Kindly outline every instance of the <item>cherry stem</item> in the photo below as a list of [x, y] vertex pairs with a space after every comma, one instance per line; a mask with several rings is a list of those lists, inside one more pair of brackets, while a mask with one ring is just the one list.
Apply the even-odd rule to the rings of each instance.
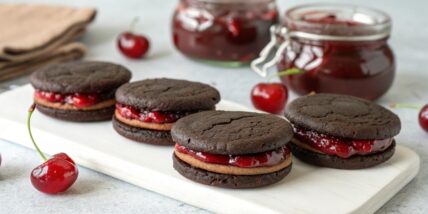
[[47, 159], [40, 149], [37, 145], [33, 137], [31, 129], [31, 118], [36, 106], [36, 105], [34, 102], [29, 109], [28, 111], [27, 126], [31, 140], [37, 151], [43, 159], [45, 161], [47, 161]]
[[302, 70], [295, 68], [290, 68], [292, 69], [288, 69], [284, 71], [279, 72], [275, 74], [270, 75], [268, 78], [268, 83], [272, 78], [276, 77], [279, 77], [291, 75], [299, 74], [303, 72]]
[[136, 25], [139, 21], [139, 17], [137, 16], [136, 18], [135, 16], [131, 23], [129, 27], [129, 30], [132, 34], [134, 32]]
[[392, 108], [402, 108], [415, 109], [419, 109], [423, 107], [421, 105], [409, 104], [391, 103], [393, 104], [388, 105]]

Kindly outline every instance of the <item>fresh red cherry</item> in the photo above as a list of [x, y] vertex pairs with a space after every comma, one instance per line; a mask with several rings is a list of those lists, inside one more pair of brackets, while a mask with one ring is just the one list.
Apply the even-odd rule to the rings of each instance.
[[[279, 114], [283, 112], [285, 106], [288, 99], [288, 90], [285, 85], [283, 85], [280, 83], [258, 83], [251, 91], [251, 99], [253, 104], [255, 108], [271, 113], [275, 114]], [[292, 75], [301, 73], [302, 71], [298, 69], [292, 68], [293, 69], [288, 69], [284, 71], [279, 72], [276, 74], [269, 77], [268, 79], [269, 81], [272, 77]]]
[[418, 117], [420, 126], [427, 132], [428, 132], [428, 104], [426, 104], [426, 105], [422, 107], [419, 113]]
[[149, 46], [149, 42], [147, 38], [141, 35], [134, 34], [131, 32], [125, 32], [119, 35], [117, 42], [119, 48], [124, 55], [130, 58], [142, 58], [148, 52]]
[[65, 191], [74, 184], [77, 179], [78, 175], [78, 171], [76, 166], [72, 160], [64, 153], [59, 154], [55, 155], [50, 159], [35, 168], [31, 173], [31, 181], [34, 187], [41, 192], [49, 194], [53, 194], [60, 193]]
[[149, 41], [145, 36], [134, 33], [132, 30], [138, 20], [139, 19], [134, 19], [134, 20], [131, 25], [131, 30], [120, 34], [117, 40], [117, 45], [120, 51], [126, 56], [130, 58], [135, 58], [133, 59], [141, 58], [145, 56], [149, 49], [150, 45]]
[[257, 109], [265, 111], [271, 113], [275, 114], [279, 114], [283, 111], [288, 98], [288, 91], [286, 87], [280, 83], [259, 83], [252, 89], [251, 94], [251, 99], [253, 104]]
[[32, 170], [31, 175], [31, 182], [34, 187], [41, 192], [49, 194], [54, 194], [66, 191], [70, 187], [72, 186], [77, 179], [78, 175], [78, 171], [77, 167], [75, 163], [68, 155], [64, 153], [60, 153], [53, 156], [48, 160], [37, 145], [33, 137], [31, 129], [31, 117], [36, 106], [34, 103], [29, 110], [27, 122], [27, 127], [29, 132], [30, 138], [33, 144], [37, 151], [40, 155], [45, 161], [44, 163], [38, 166]]

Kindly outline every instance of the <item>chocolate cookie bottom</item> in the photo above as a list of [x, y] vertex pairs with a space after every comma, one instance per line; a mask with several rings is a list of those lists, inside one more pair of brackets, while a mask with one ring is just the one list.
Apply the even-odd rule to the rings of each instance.
[[115, 107], [114, 105], [112, 106], [96, 110], [89, 110], [85, 111], [81, 110], [69, 110], [57, 109], [48, 107], [38, 104], [36, 108], [42, 113], [48, 116], [58, 119], [69, 121], [80, 122], [84, 122], [103, 121], [110, 120], [112, 115], [114, 114]]
[[310, 164], [325, 167], [341, 169], [360, 169], [372, 167], [382, 163], [386, 161], [392, 157], [395, 151], [395, 142], [394, 140], [390, 147], [385, 150], [384, 151], [368, 155], [356, 155], [346, 159], [333, 155], [322, 154], [310, 151], [306, 149], [302, 148], [295, 144], [291, 142], [288, 145], [292, 152], [292, 154], [300, 160]]
[[226, 188], [238, 189], [249, 188], [253, 188], [260, 187], [272, 184], [277, 182], [284, 178], [290, 171], [292, 167], [291, 165], [279, 171], [273, 173], [257, 175], [233, 175], [216, 173], [193, 167], [181, 160], [173, 153], [173, 167], [182, 175], [187, 178], [196, 182], [208, 185]]
[[114, 129], [121, 135], [129, 139], [139, 142], [160, 145], [174, 145], [174, 142], [172, 140], [171, 135], [169, 131], [158, 131], [154, 130], [146, 129], [130, 126], [124, 123], [119, 121], [114, 115], [112, 121]]

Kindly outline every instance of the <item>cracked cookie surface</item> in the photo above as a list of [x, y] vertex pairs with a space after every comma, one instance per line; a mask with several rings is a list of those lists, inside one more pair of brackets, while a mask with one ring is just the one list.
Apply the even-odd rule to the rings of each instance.
[[287, 105], [285, 116], [293, 125], [315, 131], [320, 133], [338, 137], [356, 139], [381, 139], [390, 138], [398, 134], [401, 128], [401, 124], [398, 116], [385, 108], [372, 102], [362, 99], [346, 95], [324, 94], [317, 94], [301, 97], [296, 99]]
[[116, 98], [118, 102], [123, 104], [137, 107], [141, 109], [153, 111], [182, 111], [205, 110], [213, 109], [213, 108], [220, 100], [220, 94], [216, 89], [208, 85], [202, 83], [173, 79], [161, 78], [159, 79], [148, 79], [126, 84], [120, 87], [116, 93]]
[[77, 62], [72, 62], [53, 65], [48, 66], [38, 70], [31, 75], [31, 83], [34, 88], [44, 91], [63, 93], [95, 93], [112, 90], [129, 81], [131, 77], [130, 71], [123, 66], [107, 62], [93, 61], [75, 61]]
[[278, 148], [289, 142], [293, 135], [291, 125], [285, 120], [277, 116], [266, 114], [248, 112], [230, 111], [204, 111], [184, 117], [176, 122], [172, 129], [171, 133], [172, 137], [175, 142], [188, 148], [197, 151], [228, 155], [237, 154], [248, 154], [264, 152]]

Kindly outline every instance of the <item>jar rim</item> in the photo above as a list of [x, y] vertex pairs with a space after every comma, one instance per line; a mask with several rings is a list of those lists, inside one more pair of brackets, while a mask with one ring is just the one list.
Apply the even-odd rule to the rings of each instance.
[[[294, 30], [301, 31], [308, 33], [312, 33], [325, 35], [348, 36], [374, 35], [379, 34], [389, 35], [391, 31], [392, 23], [391, 17], [383, 11], [368, 7], [359, 6], [351, 4], [329, 3], [311, 3], [307, 4], [304, 4], [293, 7], [287, 10], [285, 14], [285, 26], [292, 31]], [[336, 22], [324, 23], [321, 21], [316, 22], [317, 16], [323, 15], [332, 16], [335, 18], [342, 15], [342, 22]], [[309, 21], [305, 16], [307, 15], [315, 17], [315, 21]], [[351, 22], [356, 24], [350, 24]]]

